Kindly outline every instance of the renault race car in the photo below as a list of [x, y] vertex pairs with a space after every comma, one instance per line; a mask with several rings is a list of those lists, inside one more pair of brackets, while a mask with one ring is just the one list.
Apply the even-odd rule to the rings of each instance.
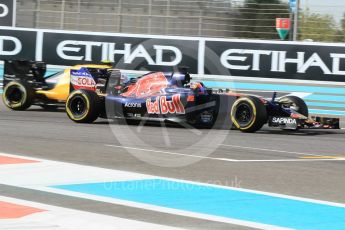
[[[246, 95], [229, 92], [215, 92], [211, 89], [206, 88], [202, 82], [191, 82], [190, 74], [183, 67], [180, 71], [171, 73], [153, 72], [144, 75], [138, 78], [128, 78], [121, 70], [109, 69], [108, 74], [95, 76], [86, 68], [81, 68], [71, 75], [71, 91], [66, 103], [66, 111], [69, 118], [77, 123], [91, 123], [99, 117], [114, 119], [120, 118], [126, 120], [130, 123], [138, 124], [142, 121], [170, 121], [180, 123], [186, 123], [195, 127], [213, 127], [216, 123], [229, 121], [229, 128], [234, 127], [244, 132], [254, 132], [260, 129], [267, 122], [269, 126], [295, 130], [302, 128], [339, 128], [339, 119], [324, 119], [322, 123], [308, 118], [308, 107], [301, 98], [294, 96], [287, 96], [277, 99], [275, 92], [270, 100], [252, 95]], [[79, 82], [87, 83], [81, 86]]]
[[78, 65], [67, 68], [60, 72], [44, 77], [46, 72], [46, 65], [44, 62], [40, 62], [24, 60], [6, 60], [4, 64], [3, 95], [2, 96], [4, 104], [9, 108], [13, 110], [23, 110], [27, 109], [32, 105], [38, 105], [46, 109], [54, 109], [60, 106], [64, 106], [65, 103], [70, 91], [70, 78], [72, 72], [81, 68], [88, 68], [90, 72], [100, 73], [110, 67], [109, 65]]

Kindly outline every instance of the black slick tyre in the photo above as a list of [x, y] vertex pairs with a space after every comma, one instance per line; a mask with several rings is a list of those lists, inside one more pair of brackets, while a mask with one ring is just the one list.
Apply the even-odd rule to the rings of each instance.
[[236, 100], [233, 105], [231, 111], [231, 119], [236, 128], [243, 132], [249, 132], [247, 133], [255, 132], [260, 129], [261, 129], [263, 125], [267, 122], [267, 113], [266, 108], [262, 101], [258, 98], [254, 96], [245, 96], [247, 97], [242, 97]]
[[32, 104], [34, 102], [35, 96], [34, 90], [27, 84], [25, 82], [13, 81], [11, 82], [10, 82], [4, 87], [2, 96], [4, 104], [9, 108], [13, 110], [25, 110], [29, 108]]
[[66, 111], [69, 118], [73, 121], [79, 123], [91, 123], [95, 121], [98, 117], [100, 113], [100, 107], [101, 103], [99, 97], [94, 91], [84, 90], [76, 90], [71, 93], [68, 98], [66, 102]]

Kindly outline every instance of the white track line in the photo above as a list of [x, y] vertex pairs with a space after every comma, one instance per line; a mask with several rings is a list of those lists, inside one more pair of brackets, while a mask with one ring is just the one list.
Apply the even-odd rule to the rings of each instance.
[[260, 160], [238, 160], [238, 162], [244, 162], [242, 163], [249, 162], [304, 162], [321, 161], [345, 161], [345, 158], [327, 158], [323, 159], [270, 159], [264, 160], [266, 159]]
[[286, 153], [291, 154], [302, 155], [313, 156], [322, 157], [326, 157], [323, 155], [313, 154], [307, 153], [297, 152], [281, 150], [270, 149], [262, 148], [252, 147], [244, 146], [234, 145], [224, 144], [220, 144], [223, 146], [235, 148], [244, 149], [255, 150], [271, 152]]
[[237, 162], [239, 160], [234, 159], [222, 158], [216, 158], [203, 156], [193, 155], [181, 153], [171, 152], [158, 150], [146, 149], [133, 147], [116, 145], [105, 145], [109, 147], [128, 149], [133, 150], [135, 150], [148, 152], [152, 152], [157, 153], [170, 155], [185, 156], [195, 158], [205, 159], [212, 160], [229, 161], [233, 162]]
[[[194, 155], [181, 153], [172, 152], [157, 150], [139, 148], [126, 146], [112, 145], [105, 145], [105, 146], [117, 148], [118, 148], [141, 151], [150, 152], [162, 154], [171, 155], [183, 156], [202, 159], [209, 160], [214, 160], [228, 162], [239, 162], [237, 163], [244, 162], [242, 163], [249, 162], [302, 162], [321, 161], [344, 161], [345, 159], [345, 158], [339, 158], [311, 159], [256, 159], [242, 160], [226, 158], [222, 158], [203, 156]], [[324, 155], [306, 154], [293, 152], [289, 152], [283, 151], [285, 153], [292, 153], [302, 155], [307, 155], [321, 157], [325, 157]], [[271, 151], [280, 152], [280, 150], [271, 150]], [[270, 151], [268, 150], [264, 149], [259, 149], [261, 150]], [[240, 147], [242, 146], [238, 146], [236, 147]], [[234, 147], [236, 146], [231, 146]], [[250, 148], [252, 147], [247, 147]]]

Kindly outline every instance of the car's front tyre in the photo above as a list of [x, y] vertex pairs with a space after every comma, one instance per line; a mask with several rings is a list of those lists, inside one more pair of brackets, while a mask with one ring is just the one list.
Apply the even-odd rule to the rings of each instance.
[[266, 108], [262, 101], [258, 98], [253, 96], [245, 96], [247, 97], [242, 97], [236, 100], [233, 105], [231, 111], [231, 119], [236, 128], [243, 132], [255, 132], [260, 129], [261, 129], [263, 125], [267, 122], [267, 113]]

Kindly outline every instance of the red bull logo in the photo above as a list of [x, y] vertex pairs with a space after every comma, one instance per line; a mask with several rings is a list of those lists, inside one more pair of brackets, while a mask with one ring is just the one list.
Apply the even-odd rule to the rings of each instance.
[[174, 95], [173, 95], [171, 100], [167, 100], [166, 96], [161, 96], [156, 97], [155, 101], [152, 102], [150, 98], [146, 100], [146, 104], [147, 110], [149, 114], [185, 114], [185, 109], [182, 102], [181, 103], [180, 94], [176, 94]]

